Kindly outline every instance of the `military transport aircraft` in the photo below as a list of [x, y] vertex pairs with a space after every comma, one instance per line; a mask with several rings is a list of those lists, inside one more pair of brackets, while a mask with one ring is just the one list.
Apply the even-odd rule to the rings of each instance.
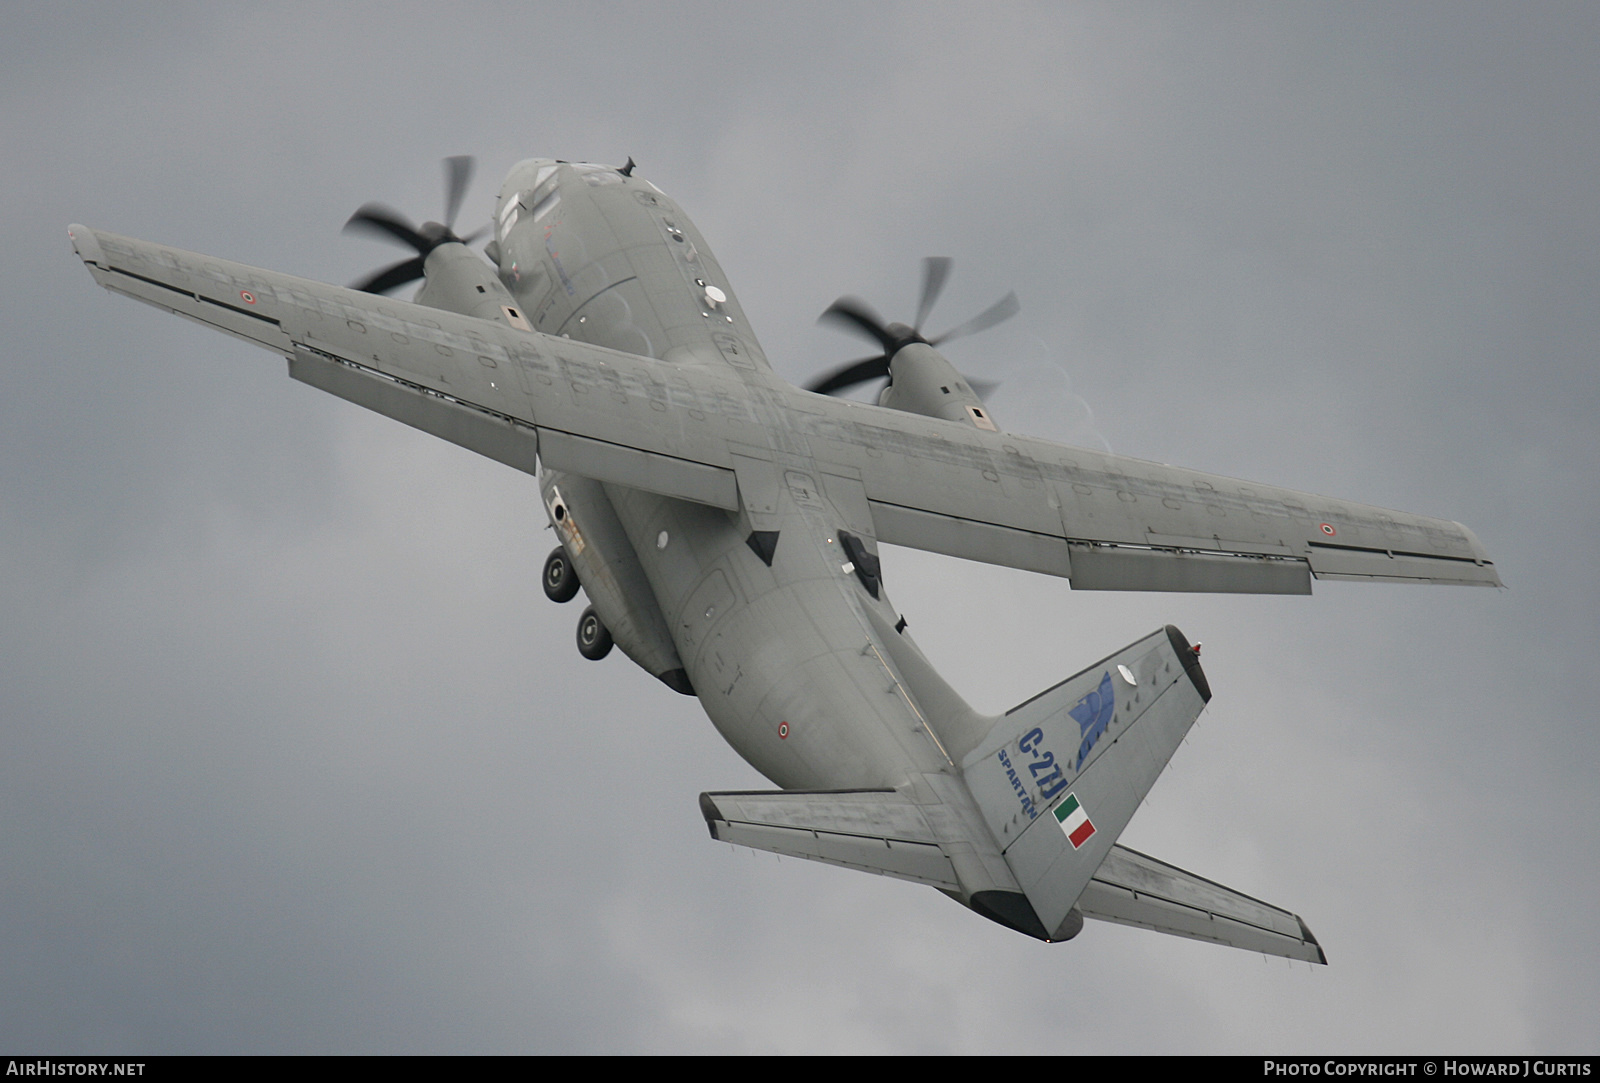
[[[1499, 586], [1496, 568], [1464, 526], [1006, 433], [968, 380], [935, 347], [1014, 312], [1011, 297], [943, 337], [920, 332], [950, 264], [929, 260], [914, 324], [885, 323], [861, 301], [841, 299], [830, 317], [869, 336], [882, 351], [799, 390], [775, 375], [711, 249], [682, 209], [633, 168], [538, 159], [516, 164], [501, 187], [483, 256], [452, 228], [471, 172], [469, 159], [449, 160], [445, 220], [421, 225], [369, 203], [348, 224], [405, 243], [415, 254], [346, 289], [74, 225], [70, 241], [98, 284], [285, 355], [291, 377], [534, 475], [561, 545], [544, 566], [544, 590], [557, 602], [587, 593], [577, 647], [596, 660], [614, 645], [676, 692], [694, 695], [731, 746], [780, 790], [701, 793], [700, 805], [713, 838], [930, 885], [993, 921], [1045, 941], [1072, 939], [1089, 917], [1320, 963], [1324, 952], [1299, 917], [1115, 843], [1211, 694], [1196, 645], [1167, 625], [998, 716], [980, 716], [940, 677], [914, 643], [886, 591], [878, 545], [890, 543], [1067, 578], [1074, 589], [1309, 594], [1312, 578]], [[874, 405], [822, 394], [875, 378], [889, 381]], [[411, 303], [381, 294], [418, 278], [423, 284]]]

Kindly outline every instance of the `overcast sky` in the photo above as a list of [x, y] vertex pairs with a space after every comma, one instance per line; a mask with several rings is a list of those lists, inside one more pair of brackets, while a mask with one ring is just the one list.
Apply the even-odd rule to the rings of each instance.
[[[1600, 14], [1593, 5], [232, 5], [7, 5], [0, 9], [0, 342], [0, 1050], [39, 1052], [1596, 1052], [1600, 1044], [1600, 728], [1596, 724], [1600, 205]], [[69, 220], [327, 281], [348, 282], [400, 253], [339, 230], [359, 203], [379, 198], [422, 220], [441, 212], [441, 157], [469, 152], [481, 164], [460, 225], [486, 220], [500, 176], [521, 157], [625, 161], [679, 200], [714, 246], [777, 369], [796, 381], [864, 351], [814, 319], [841, 292], [907, 319], [923, 255], [952, 255], [956, 272], [930, 324], [940, 331], [1015, 287], [1023, 314], [948, 351], [968, 372], [1005, 381], [990, 405], [1004, 428], [1466, 522], [1499, 563], [1508, 591], [1320, 583], [1313, 598], [1074, 594], [1063, 580], [892, 550], [885, 581], [924, 648], [977, 707], [1000, 711], [1168, 621], [1202, 642], [1215, 697], [1122, 841], [1303, 915], [1328, 952], [1324, 969], [1092, 922], [1075, 942], [1045, 946], [982, 920], [929, 889], [713, 843], [695, 805], [699, 791], [765, 786], [719, 739], [694, 701], [669, 692], [621, 656], [585, 663], [572, 644], [578, 607], [547, 603], [537, 573], [551, 544], [532, 479], [287, 380], [284, 360], [97, 289], [67, 246]]]

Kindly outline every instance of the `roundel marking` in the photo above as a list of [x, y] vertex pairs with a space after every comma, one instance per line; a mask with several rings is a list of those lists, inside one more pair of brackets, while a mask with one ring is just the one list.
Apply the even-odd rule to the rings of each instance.
[[777, 730], [780, 740], [788, 738], [789, 728], [787, 721], [781, 721]]
[[1325, 522], [1320, 524], [1320, 529], [1326, 536], [1335, 536], [1337, 532], [1335, 528], [1330, 524]]
[[256, 300], [253, 294], [247, 290], [240, 290], [240, 298], [248, 304], [255, 304]]

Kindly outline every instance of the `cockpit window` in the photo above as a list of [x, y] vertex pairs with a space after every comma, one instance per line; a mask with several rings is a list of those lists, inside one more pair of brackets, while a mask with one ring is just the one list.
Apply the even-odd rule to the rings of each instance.
[[500, 213], [500, 234], [503, 239], [515, 225], [528, 197], [528, 193], [521, 193], [506, 201]]
[[555, 188], [538, 201], [532, 209], [532, 217], [534, 221], [538, 221], [560, 204], [560, 193], [559, 188]]

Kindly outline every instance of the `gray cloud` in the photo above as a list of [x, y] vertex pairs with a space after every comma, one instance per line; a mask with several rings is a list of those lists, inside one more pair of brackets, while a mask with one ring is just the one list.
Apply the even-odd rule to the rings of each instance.
[[[16, 8], [0, 34], [1, 293], [9, 392], [0, 402], [0, 893], [0, 1041], [43, 1052], [593, 1051], [1534, 1051], [1596, 1047], [1597, 737], [1585, 691], [1596, 635], [1596, 149], [1596, 17], [1586, 7], [760, 8], [615, 6]], [[922, 255], [958, 260], [934, 323], [956, 322], [1014, 286], [1023, 316], [950, 349], [958, 365], [1016, 382], [994, 401], [1002, 423], [1085, 440], [1075, 396], [1116, 451], [1458, 519], [1473, 527], [1503, 567], [1507, 593], [1322, 584], [1313, 599], [1090, 595], [1040, 577], [894, 550], [885, 574], [919, 641], [977, 706], [1002, 709], [1168, 620], [1202, 641], [1217, 697], [1127, 833], [1129, 844], [1302, 913], [1329, 951], [1324, 970], [1102, 925], [1059, 947], [1030, 943], [918, 888], [711, 843], [694, 804], [699, 790], [761, 785], [697, 710], [616, 656], [596, 668], [575, 656], [571, 612], [549, 606], [535, 583], [548, 538], [531, 480], [289, 382], [280, 361], [94, 289], [64, 241], [71, 220], [332, 281], [349, 281], [391, 255], [337, 229], [368, 198], [436, 214], [439, 157], [470, 151], [481, 159], [466, 215], [483, 215], [500, 172], [521, 157], [626, 158], [684, 203], [717, 249], [780, 372], [797, 381], [856, 349], [813, 319], [840, 292], [909, 310]], [[1026, 391], [1061, 369], [1060, 407]]]

